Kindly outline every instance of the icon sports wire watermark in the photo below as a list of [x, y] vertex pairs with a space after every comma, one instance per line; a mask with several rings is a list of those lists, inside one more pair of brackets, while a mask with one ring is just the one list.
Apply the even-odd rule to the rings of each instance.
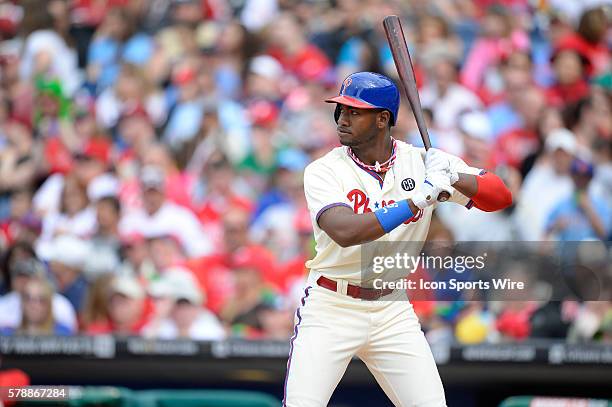
[[[384, 291], [397, 290], [405, 291], [409, 300], [512, 301], [532, 301], [545, 302], [555, 300], [575, 299], [585, 301], [612, 300], [612, 280], [611, 251], [605, 242], [590, 241], [586, 242], [465, 242], [456, 243], [440, 242], [375, 242], [361, 246], [361, 286]], [[390, 296], [388, 300], [406, 297]]]

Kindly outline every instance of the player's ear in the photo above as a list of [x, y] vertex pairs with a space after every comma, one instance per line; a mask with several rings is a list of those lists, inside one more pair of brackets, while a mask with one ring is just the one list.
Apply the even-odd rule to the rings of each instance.
[[390, 123], [391, 115], [389, 111], [385, 110], [382, 110], [377, 116], [377, 127], [382, 129], [388, 127], [389, 123]]

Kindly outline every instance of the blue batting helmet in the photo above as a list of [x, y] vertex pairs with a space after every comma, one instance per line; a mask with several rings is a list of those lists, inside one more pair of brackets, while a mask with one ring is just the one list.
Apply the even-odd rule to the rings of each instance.
[[390, 124], [394, 125], [397, 118], [400, 100], [399, 90], [393, 81], [387, 77], [378, 73], [368, 72], [357, 72], [348, 76], [343, 82], [338, 96], [324, 100], [327, 102], [338, 104], [335, 111], [334, 116], [337, 123], [340, 113], [340, 104], [359, 108], [370, 109], [381, 109], [388, 110], [391, 114]]

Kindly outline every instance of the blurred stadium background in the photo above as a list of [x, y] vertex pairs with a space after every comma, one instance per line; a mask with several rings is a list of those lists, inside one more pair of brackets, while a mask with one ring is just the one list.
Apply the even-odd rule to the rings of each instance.
[[[312, 230], [303, 195], [302, 172], [307, 164], [337, 145], [331, 106], [321, 103], [351, 71], [370, 70], [397, 77], [381, 24], [385, 14], [401, 15], [413, 58], [433, 144], [462, 157], [468, 164], [497, 172], [512, 189], [516, 204], [501, 213], [480, 213], [445, 204], [437, 212], [428, 239], [450, 241], [525, 241], [537, 253], [540, 242], [600, 241], [595, 259], [607, 272], [601, 301], [444, 301], [440, 299], [415, 303], [446, 387], [449, 406], [496, 406], [508, 397], [521, 395], [504, 406], [587, 405], [585, 401], [532, 401], [530, 395], [612, 399], [612, 307], [610, 299], [612, 212], [612, 78], [610, 61], [612, 1], [599, 0], [0, 0], [0, 386], [31, 384], [85, 386], [75, 405], [202, 405], [278, 405], [281, 399], [293, 316], [306, 272], [303, 262], [313, 254]], [[331, 401], [334, 406], [390, 405], [362, 363], [353, 362]], [[393, 137], [421, 145], [412, 114], [404, 101]], [[197, 389], [201, 392], [172, 392], [167, 389]]]

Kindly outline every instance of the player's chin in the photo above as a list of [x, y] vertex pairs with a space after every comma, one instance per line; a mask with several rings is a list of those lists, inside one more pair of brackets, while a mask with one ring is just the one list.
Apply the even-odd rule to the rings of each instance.
[[346, 146], [353, 146], [357, 144], [355, 139], [353, 135], [350, 133], [341, 132], [337, 132], [340, 144]]

